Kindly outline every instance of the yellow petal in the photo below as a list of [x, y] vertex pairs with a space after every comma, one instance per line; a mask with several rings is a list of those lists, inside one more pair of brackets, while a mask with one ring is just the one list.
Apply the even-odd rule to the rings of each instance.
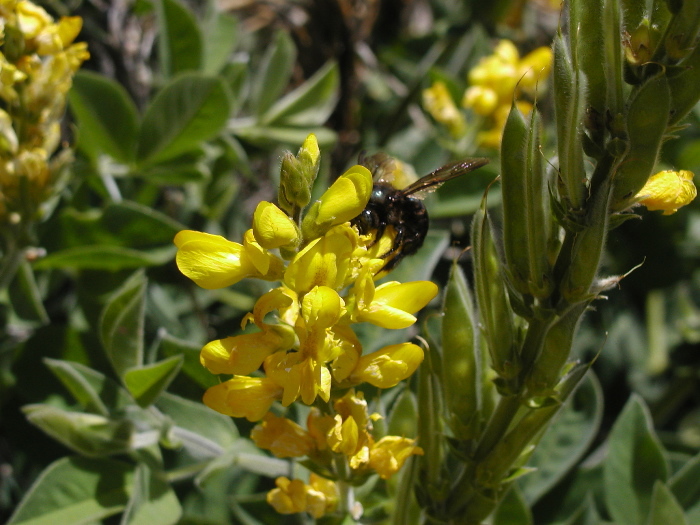
[[308, 330], [317, 329], [325, 329], [330, 327], [337, 323], [341, 315], [342, 304], [342, 300], [336, 291], [326, 286], [317, 286], [307, 293], [302, 300], [302, 315], [305, 321]]
[[299, 240], [299, 232], [297, 227], [293, 220], [289, 217], [279, 208], [270, 202], [262, 201], [257, 205], [253, 218], [253, 230], [255, 238], [262, 247], [268, 249], [278, 248], [282, 246], [292, 246], [297, 244]]
[[355, 370], [351, 376], [351, 380], [358, 382], [367, 382], [379, 388], [389, 388], [394, 386], [411, 375], [422, 361], [424, 356], [423, 351], [419, 346], [411, 343], [403, 343], [385, 347], [373, 353], [361, 357]]
[[349, 169], [335, 181], [327, 191], [320, 198], [321, 205], [316, 220], [318, 224], [329, 223], [333, 225], [341, 224], [354, 218], [365, 208], [369, 199], [373, 185], [372, 175], [365, 166], [356, 165]]
[[416, 319], [412, 314], [423, 308], [436, 296], [438, 289], [436, 285], [429, 281], [416, 281], [407, 283], [391, 282], [386, 283], [376, 288], [372, 302], [364, 309], [360, 311], [357, 317], [358, 321], [366, 321], [385, 328], [396, 329], [405, 328], [413, 324]]
[[242, 245], [229, 241], [221, 236], [186, 230], [178, 233], [175, 237], [174, 242], [178, 248], [176, 262], [181, 272], [200, 286], [207, 289], [215, 289], [229, 286], [257, 272], [246, 254]]
[[669, 170], [665, 170], [651, 176], [637, 196], [638, 201], [650, 210], [663, 210], [665, 215], [669, 215], [674, 213], [680, 208], [688, 204], [694, 200], [697, 195], [697, 189], [693, 182], [694, 174], [686, 170], [677, 171]]
[[289, 265], [284, 275], [285, 284], [299, 294], [308, 292], [315, 286], [327, 286], [337, 290], [345, 287], [346, 279], [351, 269], [352, 256], [356, 246], [352, 241], [357, 239], [352, 229], [339, 226], [329, 231], [321, 237], [314, 240], [296, 255]]
[[255, 268], [257, 272], [255, 276], [256, 277], [270, 281], [275, 281], [280, 279], [284, 270], [284, 264], [282, 260], [269, 252], [258, 243], [251, 228], [245, 232], [243, 245], [245, 253], [248, 259]]
[[262, 421], [253, 428], [250, 434], [251, 438], [259, 448], [270, 450], [277, 458], [299, 457], [309, 455], [315, 448], [315, 442], [309, 433], [296, 423], [286, 418], [280, 417], [268, 412]]
[[268, 492], [266, 499], [269, 504], [280, 514], [292, 514], [306, 511], [306, 488], [301, 480], [290, 480], [285, 477], [279, 477], [275, 482], [278, 487]]
[[267, 356], [278, 350], [286, 350], [283, 339], [276, 332], [268, 331], [235, 336], [213, 341], [204, 346], [200, 354], [200, 361], [212, 374], [249, 375], [260, 367]]
[[370, 450], [369, 464], [380, 476], [383, 479], [388, 479], [400, 469], [408, 458], [412, 455], [423, 455], [423, 450], [419, 447], [415, 446], [415, 440], [397, 436], [386, 436], [375, 444]]
[[236, 376], [232, 379], [209, 388], [205, 393], [203, 397], [204, 404], [220, 413], [233, 417], [243, 417], [253, 422], [262, 419], [269, 410], [272, 403], [282, 395], [282, 388], [269, 378]]

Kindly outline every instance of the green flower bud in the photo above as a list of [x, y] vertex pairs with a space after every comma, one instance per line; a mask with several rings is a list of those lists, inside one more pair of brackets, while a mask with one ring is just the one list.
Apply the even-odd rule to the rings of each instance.
[[671, 93], [667, 78], [663, 71], [637, 88], [632, 94], [626, 116], [626, 121], [629, 149], [619, 166], [614, 176], [615, 181], [612, 204], [614, 212], [627, 208], [648, 179], [656, 163], [668, 121], [671, 107]]
[[480, 403], [481, 356], [472, 297], [467, 281], [460, 267], [454, 263], [445, 293], [442, 323], [442, 375], [441, 379], [446, 407], [452, 432], [457, 439], [464, 440], [475, 438], [479, 430], [480, 416]]
[[320, 160], [320, 151], [315, 135], [310, 134], [303, 143], [296, 157], [289, 152], [285, 153], [282, 161], [280, 183], [278, 195], [278, 201], [281, 209], [293, 216], [310, 202], [313, 183], [318, 173]]

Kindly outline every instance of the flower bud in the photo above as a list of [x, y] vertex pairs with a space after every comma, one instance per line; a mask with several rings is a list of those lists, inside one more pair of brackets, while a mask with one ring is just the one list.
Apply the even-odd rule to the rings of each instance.
[[282, 161], [280, 183], [278, 195], [278, 201], [281, 208], [291, 216], [298, 210], [302, 209], [310, 202], [313, 183], [318, 173], [320, 162], [320, 152], [315, 134], [310, 134], [303, 143], [296, 157], [289, 152], [285, 153]]

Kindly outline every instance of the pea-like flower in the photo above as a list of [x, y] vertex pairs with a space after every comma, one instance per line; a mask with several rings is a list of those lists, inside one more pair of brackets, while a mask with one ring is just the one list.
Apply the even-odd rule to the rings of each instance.
[[444, 82], [437, 81], [431, 87], [424, 90], [422, 94], [423, 105], [427, 112], [438, 122], [445, 125], [452, 136], [458, 138], [464, 134], [466, 127], [465, 118], [456, 105]]
[[637, 203], [644, 205], [649, 211], [662, 210], [664, 215], [669, 215], [674, 213], [680, 208], [692, 202], [697, 195], [697, 189], [693, 181], [694, 174], [686, 170], [677, 171], [665, 170], [652, 175], [637, 196]]

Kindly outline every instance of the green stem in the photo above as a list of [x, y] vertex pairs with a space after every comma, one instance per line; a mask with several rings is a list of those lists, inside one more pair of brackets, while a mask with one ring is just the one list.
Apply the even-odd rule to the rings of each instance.
[[474, 460], [478, 462], [485, 458], [498, 443], [506, 433], [520, 406], [521, 402], [521, 395], [512, 395], [500, 399], [480, 439], [474, 454]]

